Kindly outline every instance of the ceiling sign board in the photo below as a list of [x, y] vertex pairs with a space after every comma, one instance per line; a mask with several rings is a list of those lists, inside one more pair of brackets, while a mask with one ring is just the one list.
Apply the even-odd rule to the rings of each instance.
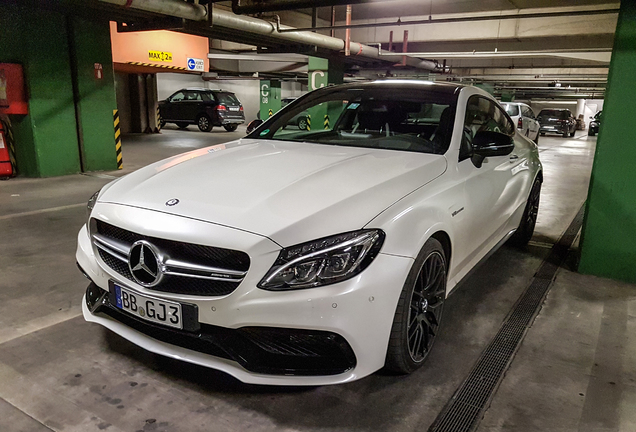
[[204, 65], [204, 61], [203, 59], [193, 58], [187, 58], [187, 68], [189, 71], [193, 71], [204, 72], [205, 70]]
[[152, 51], [152, 50], [148, 52], [148, 59], [151, 61], [172, 62], [172, 53], [170, 52], [156, 51]]

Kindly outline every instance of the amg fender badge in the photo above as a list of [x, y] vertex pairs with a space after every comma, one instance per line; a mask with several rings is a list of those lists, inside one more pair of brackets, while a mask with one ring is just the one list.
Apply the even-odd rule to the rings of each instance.
[[177, 199], [170, 199], [164, 204], [167, 206], [173, 206], [179, 203], [179, 200]]

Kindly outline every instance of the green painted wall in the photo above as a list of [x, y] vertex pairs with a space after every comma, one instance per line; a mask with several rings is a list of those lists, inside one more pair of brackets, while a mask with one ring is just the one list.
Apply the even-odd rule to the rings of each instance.
[[581, 242], [581, 257], [578, 271], [632, 282], [636, 281], [636, 130], [633, 126], [634, 109], [632, 104], [636, 97], [636, 2], [622, 1], [621, 6], [608, 79], [608, 85], [603, 114], [603, 122], [599, 133], [586, 210]]
[[[78, 103], [82, 138], [84, 171], [111, 170], [117, 169], [114, 134], [113, 117], [113, 110], [117, 108], [115, 90], [109, 27], [108, 22], [93, 22], [74, 17], [72, 21], [73, 42], [75, 52], [74, 61], [79, 96]], [[103, 79], [95, 79], [95, 62], [103, 65]]]
[[[89, 22], [75, 18], [70, 18], [58, 12], [3, 4], [0, 16], [0, 61], [23, 64], [29, 102], [29, 114], [25, 116], [11, 116], [16, 144], [17, 171], [19, 175], [33, 177], [47, 177], [76, 173], [81, 171], [76, 111], [73, 89], [72, 65], [77, 67], [79, 98], [78, 110], [85, 152], [84, 156], [85, 170], [97, 170], [116, 169], [112, 116], [112, 110], [116, 107], [108, 26], [106, 22]], [[94, 64], [99, 62], [104, 66], [104, 79], [97, 83], [94, 77]], [[72, 51], [68, 40], [77, 50]], [[72, 29], [70, 40], [68, 29]]]
[[15, 128], [17, 170], [20, 175], [42, 177], [61, 175], [80, 172], [80, 168], [75, 116], [66, 29], [66, 18], [57, 12], [9, 6], [3, 6], [0, 16], [0, 61], [21, 63], [24, 69], [29, 101], [29, 115], [20, 118], [16, 116], [12, 117]]

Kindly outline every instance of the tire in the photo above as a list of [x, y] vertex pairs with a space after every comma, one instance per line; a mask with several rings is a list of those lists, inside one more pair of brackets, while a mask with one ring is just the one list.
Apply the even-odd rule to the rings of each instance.
[[236, 124], [232, 125], [224, 125], [224, 129], [228, 132], [233, 132], [237, 130], [238, 125], [234, 125]]
[[588, 136], [595, 136], [595, 132], [594, 131], [590, 129], [588, 132]]
[[522, 247], [526, 246], [532, 237], [536, 223], [539, 206], [540, 198], [541, 182], [537, 179], [536, 179], [530, 192], [519, 227], [510, 239], [510, 244], [517, 247]]
[[570, 137], [574, 137], [575, 135], [575, 131], [573, 131], [570, 133]]
[[209, 132], [211, 131], [213, 127], [211, 119], [207, 116], [207, 115], [203, 114], [198, 116], [196, 120], [199, 130], [203, 132]]
[[186, 129], [188, 127], [189, 123], [185, 122], [177, 122], [176, 124], [179, 129]]
[[569, 135], [569, 131], [567, 130], [565, 131], [564, 131], [562, 135], [564, 139], [565, 138], [567, 138], [571, 135]]
[[298, 121], [297, 125], [300, 130], [307, 130], [307, 127], [308, 125], [306, 117], [302, 117], [298, 119]]
[[438, 240], [431, 238], [425, 244], [418, 256], [406, 280], [399, 299], [391, 331], [385, 365], [386, 370], [401, 374], [409, 374], [422, 366], [432, 348], [440, 327], [444, 302], [446, 295], [446, 273], [447, 261], [442, 245]]

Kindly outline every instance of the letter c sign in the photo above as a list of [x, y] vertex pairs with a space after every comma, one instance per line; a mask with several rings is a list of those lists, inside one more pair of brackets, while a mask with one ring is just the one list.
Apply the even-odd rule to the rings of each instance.
[[311, 74], [311, 90], [315, 89], [325, 87], [325, 83], [320, 83], [319, 87], [318, 85], [317, 87], [316, 80], [317, 76], [320, 76], [322, 79], [325, 75], [326, 74], [322, 71], [313, 71]]

